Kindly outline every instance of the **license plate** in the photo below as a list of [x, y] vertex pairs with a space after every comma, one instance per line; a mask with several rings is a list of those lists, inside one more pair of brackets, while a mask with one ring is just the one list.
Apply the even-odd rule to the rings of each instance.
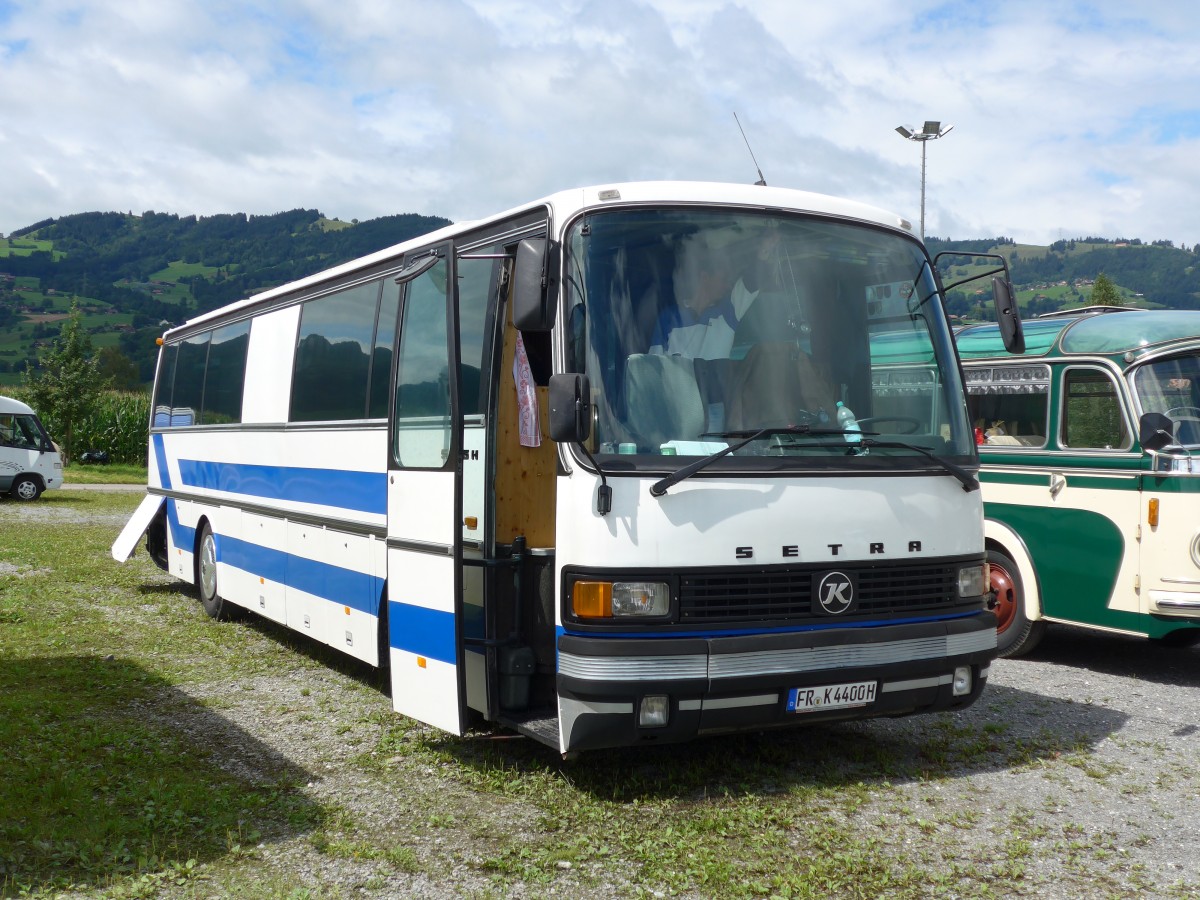
[[878, 684], [875, 680], [813, 687], [796, 688], [789, 691], [786, 711], [794, 713], [803, 713], [864, 706], [874, 703]]

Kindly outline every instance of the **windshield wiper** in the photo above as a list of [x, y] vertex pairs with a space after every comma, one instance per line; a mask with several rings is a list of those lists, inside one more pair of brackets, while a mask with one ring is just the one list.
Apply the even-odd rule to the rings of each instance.
[[861, 446], [872, 447], [906, 449], [920, 453], [940, 466], [959, 480], [965, 493], [980, 489], [980, 483], [971, 473], [939, 456], [935, 455], [933, 451], [920, 445], [897, 441], [881, 441], [865, 436], [861, 442]]
[[753, 431], [745, 430], [722, 432], [706, 432], [700, 437], [735, 438], [744, 438], [738, 442], [683, 467], [650, 486], [650, 494], [655, 497], [662, 497], [670, 487], [687, 478], [725, 456], [742, 448], [756, 440], [766, 436], [786, 434], [825, 435], [842, 435], [847, 433], [840, 429], [815, 428], [807, 424], [784, 426], [770, 426]]
[[[722, 437], [745, 437], [741, 441], [683, 467], [650, 486], [651, 496], [658, 497], [664, 496], [668, 489], [725, 456], [762, 437], [783, 434], [799, 434], [825, 436], [850, 434], [842, 429], [814, 428], [808, 425], [766, 427], [752, 432], [740, 431], [717, 433], [707, 433], [701, 436]], [[844, 446], [851, 448], [860, 447], [870, 447], [912, 450], [923, 455], [952, 475], [961, 483], [964, 492], [979, 490], [980, 484], [974, 476], [963, 468], [936, 455], [928, 448], [915, 444], [891, 440], [881, 441], [864, 435], [861, 439], [835, 444], [816, 444], [815, 447]]]

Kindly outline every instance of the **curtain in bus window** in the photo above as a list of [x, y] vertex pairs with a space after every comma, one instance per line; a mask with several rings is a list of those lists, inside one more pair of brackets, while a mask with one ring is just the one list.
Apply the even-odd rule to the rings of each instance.
[[200, 411], [203, 404], [204, 379], [211, 332], [205, 333], [187, 338], [180, 345], [176, 367], [170, 424], [174, 426], [185, 426], [198, 424]]
[[241, 422], [244, 380], [250, 327], [250, 321], [245, 321], [216, 329], [212, 334], [205, 377], [202, 414], [200, 420], [202, 424], [231, 424]]
[[290, 421], [332, 421], [364, 418], [367, 414], [368, 383], [381, 281], [376, 281], [304, 303], [302, 310], [291, 398]]
[[400, 352], [397, 379], [395, 453], [400, 465], [412, 468], [442, 468], [448, 457], [451, 434], [446, 305], [447, 275], [445, 260], [440, 262], [408, 285], [400, 334]]

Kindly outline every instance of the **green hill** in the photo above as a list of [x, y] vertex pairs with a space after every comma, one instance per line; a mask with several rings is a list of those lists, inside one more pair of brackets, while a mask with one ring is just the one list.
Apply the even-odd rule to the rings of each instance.
[[235, 214], [200, 217], [148, 212], [141, 215], [91, 212], [42, 221], [0, 239], [0, 385], [17, 382], [26, 364], [35, 364], [73, 302], [78, 302], [96, 348], [114, 347], [134, 362], [142, 382], [152, 379], [157, 339], [166, 323], [174, 324], [257, 292], [395, 244], [449, 224], [445, 218], [408, 214], [350, 223], [327, 219], [317, 210], [296, 210], [265, 216]]
[[[1124, 304], [1149, 308], [1200, 309], [1200, 256], [1195, 249], [1177, 248], [1168, 240], [1145, 244], [1136, 239], [1109, 240], [1091, 237], [1082, 239], [1062, 240], [1048, 246], [1016, 244], [1011, 238], [998, 238], [955, 241], [930, 238], [926, 241], [932, 255], [945, 251], [972, 253], [987, 252], [1002, 254], [1007, 260], [1023, 314], [1032, 315], [1089, 304], [1092, 282], [1102, 272], [1116, 284]], [[971, 297], [951, 291], [951, 312], [964, 316], [974, 311]], [[954, 275], [983, 271], [982, 260], [974, 263], [966, 256], [953, 265]]]

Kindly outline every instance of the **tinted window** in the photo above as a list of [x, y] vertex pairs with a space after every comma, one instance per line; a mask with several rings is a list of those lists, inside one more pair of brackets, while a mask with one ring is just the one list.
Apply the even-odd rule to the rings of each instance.
[[386, 418], [388, 413], [389, 397], [388, 391], [395, 340], [400, 290], [394, 279], [386, 279], [383, 286], [371, 364], [370, 391], [368, 418]]
[[404, 467], [441, 468], [447, 460], [450, 446], [450, 397], [449, 393], [446, 307], [447, 275], [446, 264], [443, 260], [408, 285], [404, 306], [397, 380], [395, 452], [398, 462]]
[[369, 374], [381, 282], [376, 281], [304, 303], [302, 310], [293, 381], [290, 417], [292, 421], [315, 421], [361, 419], [367, 415]]
[[458, 262], [458, 274], [460, 342], [460, 401], [463, 415], [483, 413], [483, 399], [488, 395], [482, 386], [483, 357], [485, 342], [485, 328], [489, 306], [494, 260], [463, 259]]
[[204, 378], [209, 346], [210, 332], [199, 335], [195, 335], [187, 339], [180, 344], [174, 382], [172, 404], [171, 425], [180, 426], [198, 424], [198, 414], [203, 402]]
[[243, 392], [250, 323], [246, 321], [217, 329], [212, 334], [208, 358], [203, 399], [203, 411], [199, 421], [203, 424], [222, 424], [241, 422]]
[[1064, 377], [1063, 426], [1063, 446], [1073, 449], [1120, 449], [1129, 446], [1129, 437], [1115, 384], [1105, 371], [1071, 368]]
[[179, 348], [178, 344], [163, 345], [161, 363], [155, 387], [153, 422], [154, 427], [163, 427], [171, 425], [172, 395], [174, 378]]

